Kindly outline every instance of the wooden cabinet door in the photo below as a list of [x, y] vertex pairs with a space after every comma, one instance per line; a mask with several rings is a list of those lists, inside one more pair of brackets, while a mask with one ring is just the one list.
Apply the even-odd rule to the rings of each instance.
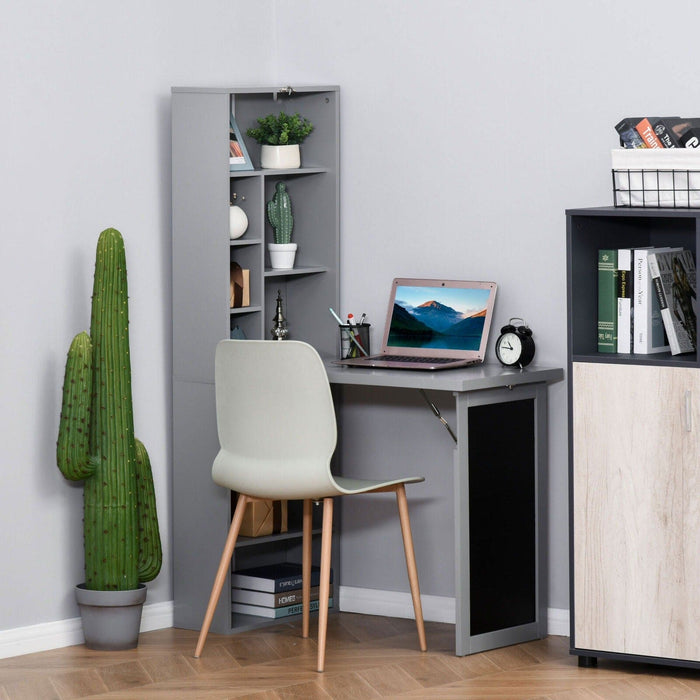
[[573, 464], [574, 644], [575, 648], [700, 661], [700, 480], [698, 464], [700, 425], [700, 371], [694, 369], [590, 363], [573, 363]]

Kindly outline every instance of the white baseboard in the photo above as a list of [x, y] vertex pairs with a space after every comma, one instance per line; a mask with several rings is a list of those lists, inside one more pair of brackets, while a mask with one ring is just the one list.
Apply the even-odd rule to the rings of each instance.
[[[341, 611], [413, 619], [414, 615], [411, 593], [397, 592], [344, 586], [340, 585], [339, 590], [339, 607]], [[449, 623], [454, 624], [456, 619], [455, 598], [426, 595], [421, 594], [421, 599], [424, 620]]]
[[[344, 586], [339, 586], [339, 606], [341, 611], [414, 619], [412, 600], [410, 593], [395, 592]], [[454, 598], [437, 596], [421, 595], [424, 620], [454, 624], [456, 619], [456, 606]], [[550, 608], [547, 612], [548, 635], [569, 636], [569, 611], [565, 609], [556, 609]]]
[[[0, 659], [80, 644], [84, 642], [80, 618], [63, 620], [7, 630], [0, 630]], [[413, 619], [412, 597], [407, 593], [339, 586], [339, 604], [342, 611]], [[174, 601], [144, 605], [140, 629], [142, 632], [173, 627], [174, 622]], [[455, 598], [438, 596], [421, 595], [424, 620], [455, 624]], [[552, 635], [569, 636], [569, 610], [549, 608], [548, 613], [548, 633]]]
[[556, 636], [570, 636], [570, 624], [569, 609], [559, 609], [549, 608], [547, 612], [548, 634]]
[[[7, 630], [0, 630], [0, 658], [4, 658], [80, 644], [84, 643], [81, 621], [79, 617]], [[167, 602], [144, 605], [142, 613], [140, 632], [172, 627], [174, 620], [174, 604], [172, 600]]]

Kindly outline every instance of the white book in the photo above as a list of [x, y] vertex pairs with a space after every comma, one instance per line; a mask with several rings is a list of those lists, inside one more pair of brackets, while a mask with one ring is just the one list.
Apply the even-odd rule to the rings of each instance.
[[667, 251], [678, 251], [682, 248], [658, 247], [654, 248], [642, 248], [634, 249], [634, 307], [633, 311], [634, 323], [634, 334], [633, 353], [648, 354], [671, 351], [665, 332], [658, 301], [652, 286], [648, 263], [648, 255], [652, 250], [656, 252]]

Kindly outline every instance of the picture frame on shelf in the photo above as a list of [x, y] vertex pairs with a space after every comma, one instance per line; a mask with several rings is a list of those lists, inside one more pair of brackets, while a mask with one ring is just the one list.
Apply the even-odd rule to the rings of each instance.
[[255, 170], [237, 123], [233, 114], [230, 117], [230, 148], [229, 167], [230, 171], [244, 171]]

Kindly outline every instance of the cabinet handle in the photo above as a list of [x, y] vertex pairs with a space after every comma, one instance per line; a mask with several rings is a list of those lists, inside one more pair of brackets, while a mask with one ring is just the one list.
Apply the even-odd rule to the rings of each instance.
[[692, 432], [692, 390], [686, 390], [685, 395], [685, 412], [686, 432]]

